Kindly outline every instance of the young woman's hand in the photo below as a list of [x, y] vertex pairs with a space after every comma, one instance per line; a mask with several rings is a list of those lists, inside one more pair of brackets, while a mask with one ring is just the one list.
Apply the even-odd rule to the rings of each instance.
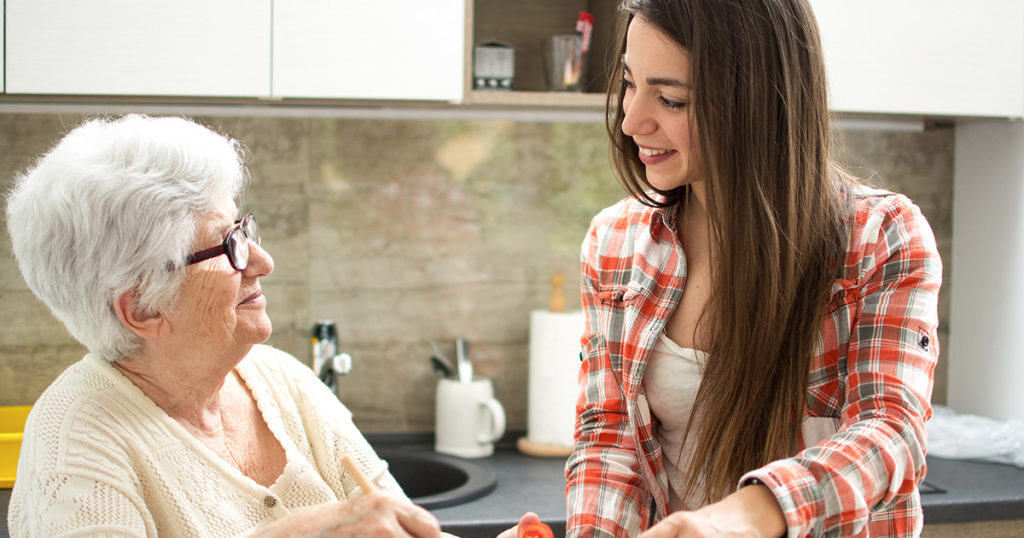
[[424, 509], [406, 501], [397, 499], [381, 492], [373, 492], [353, 500], [327, 503], [297, 511], [258, 530], [250, 536], [305, 536], [328, 537], [392, 537], [437, 538], [441, 536], [439, 523], [435, 517]]
[[679, 511], [671, 514], [640, 535], [640, 538], [658, 538], [753, 537], [776, 538], [786, 533], [786, 524], [784, 515], [774, 496], [768, 488], [762, 485], [750, 485], [742, 488], [719, 502], [704, 507], [695, 511]]

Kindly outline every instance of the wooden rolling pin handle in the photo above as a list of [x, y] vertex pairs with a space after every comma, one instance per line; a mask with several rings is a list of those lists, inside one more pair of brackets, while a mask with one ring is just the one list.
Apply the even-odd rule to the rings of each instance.
[[368, 494], [377, 490], [377, 488], [373, 485], [351, 457], [352, 456], [346, 454], [342, 458], [342, 463], [343, 465], [350, 475], [352, 475], [358, 485], [364, 494]]

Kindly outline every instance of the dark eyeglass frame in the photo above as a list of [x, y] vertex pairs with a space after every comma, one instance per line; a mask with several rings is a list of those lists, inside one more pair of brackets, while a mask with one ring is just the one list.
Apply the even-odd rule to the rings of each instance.
[[[247, 268], [249, 259], [248, 252], [249, 247], [248, 242], [252, 241], [257, 245], [261, 245], [261, 238], [253, 214], [249, 213], [244, 217], [235, 221], [233, 226], [226, 235], [222, 244], [190, 254], [186, 259], [186, 266], [225, 254], [232, 267], [238, 271], [243, 271]], [[244, 256], [237, 250], [244, 247], [246, 251]], [[236, 235], [240, 233], [243, 237], [242, 241]]]

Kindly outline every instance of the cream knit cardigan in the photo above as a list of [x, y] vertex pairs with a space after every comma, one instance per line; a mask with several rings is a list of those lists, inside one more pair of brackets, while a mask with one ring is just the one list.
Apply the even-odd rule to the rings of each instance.
[[383, 489], [405, 499], [405, 495], [352, 422], [351, 414], [308, 368], [290, 355], [260, 344], [235, 368], [249, 388], [268, 426], [285, 450], [287, 462], [282, 474], [270, 488], [257, 484], [197, 441], [109, 363], [91, 354], [67, 369], [38, 399], [28, 419], [8, 515], [9, 532], [15, 538], [93, 535], [126, 536], [238, 536], [303, 507], [361, 496], [356, 484], [340, 463], [341, 455], [351, 454], [367, 476]]

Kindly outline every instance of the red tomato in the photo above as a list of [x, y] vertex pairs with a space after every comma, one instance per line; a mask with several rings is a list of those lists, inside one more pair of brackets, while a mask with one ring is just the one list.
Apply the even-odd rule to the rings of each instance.
[[549, 526], [539, 521], [518, 525], [518, 538], [553, 538], [553, 533]]

